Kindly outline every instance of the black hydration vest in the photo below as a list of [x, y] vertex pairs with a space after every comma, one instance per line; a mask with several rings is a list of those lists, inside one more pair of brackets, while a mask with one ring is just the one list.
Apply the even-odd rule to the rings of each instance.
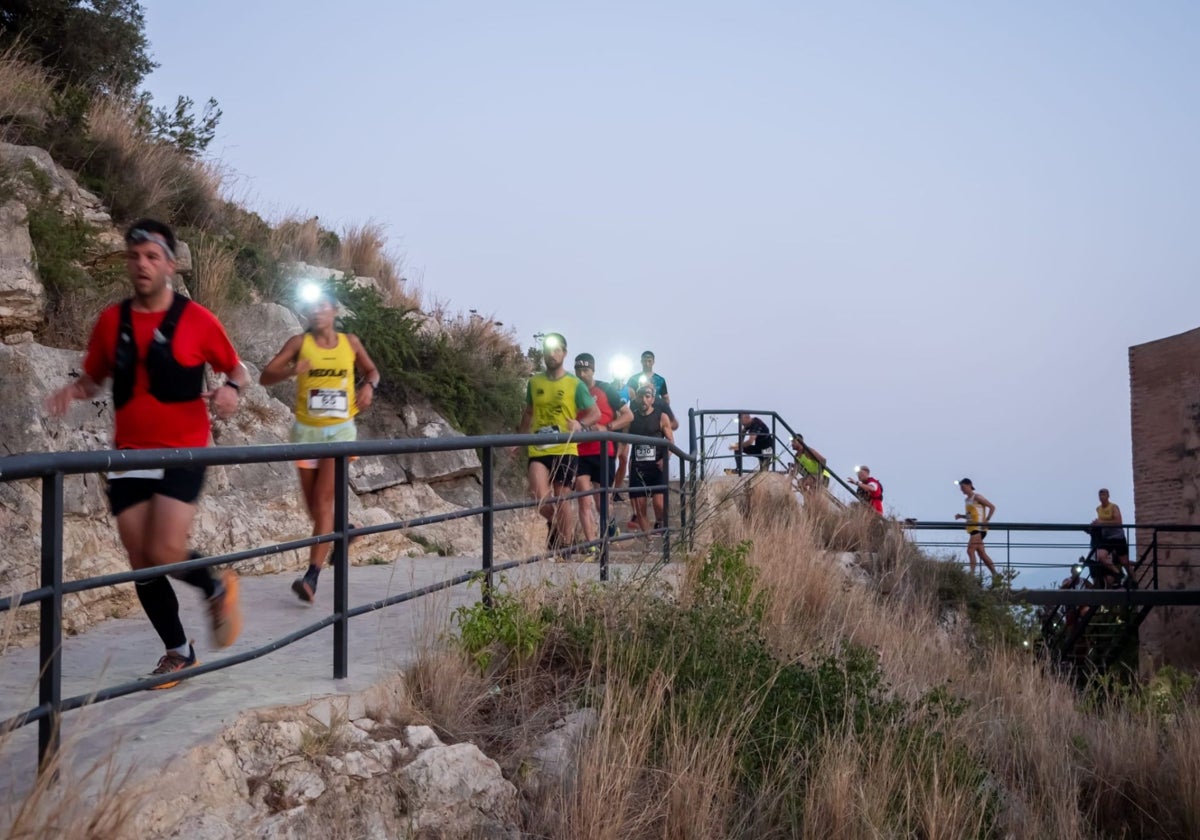
[[[198, 399], [204, 390], [204, 363], [194, 366], [185, 366], [178, 363], [174, 356], [171, 343], [181, 315], [191, 300], [176, 293], [171, 305], [150, 342], [144, 362], [149, 376], [149, 393], [162, 403], [178, 403]], [[138, 361], [138, 354], [132, 323], [132, 297], [121, 303], [118, 337], [113, 374], [113, 401], [118, 410], [132, 398]]]

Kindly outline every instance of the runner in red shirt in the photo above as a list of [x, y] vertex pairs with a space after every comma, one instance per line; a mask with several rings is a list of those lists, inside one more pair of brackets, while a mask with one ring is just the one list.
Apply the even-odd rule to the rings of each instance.
[[860, 502], [870, 507], [878, 514], [882, 516], [884, 512], [883, 499], [883, 489], [881, 483], [871, 475], [869, 467], [861, 466], [857, 468], [856, 477], [850, 477], [846, 480], [857, 488], [856, 494]]
[[[132, 284], [132, 297], [103, 311], [92, 332], [80, 377], [49, 396], [45, 407], [53, 416], [62, 417], [73, 401], [93, 399], [106, 379], [112, 377], [115, 412], [114, 443], [118, 449], [201, 447], [210, 444], [209, 406], [222, 418], [230, 417], [237, 408], [240, 389], [250, 381], [219, 320], [209, 310], [174, 293], [169, 281], [176, 271], [175, 238], [169, 226], [149, 218], [137, 222], [126, 232], [126, 268]], [[108, 473], [107, 493], [120, 537], [134, 570], [188, 560], [188, 540], [206, 470], [202, 465]], [[173, 673], [197, 664], [196, 651], [182, 628], [176, 596], [166, 575], [135, 584], [139, 600], [167, 649], [152, 675]], [[217, 578], [207, 569], [196, 569], [176, 576], [201, 590], [206, 597], [214, 645], [225, 648], [235, 640], [241, 628], [237, 575], [230, 569]], [[204, 365], [228, 377], [220, 387], [205, 392]], [[157, 686], [169, 689], [178, 680]]]
[[[595, 424], [584, 427], [584, 431], [619, 431], [627, 428], [633, 419], [632, 411], [618, 390], [610, 385], [595, 382], [595, 357], [588, 353], [580, 353], [574, 361], [575, 375], [587, 386], [601, 414]], [[578, 444], [579, 464], [575, 487], [575, 491], [586, 491], [596, 487], [603, 487], [604, 461], [608, 461], [608, 486], [613, 486], [616, 476], [616, 446], [612, 443], [591, 442]], [[585, 496], [578, 499], [580, 516], [586, 541], [591, 542], [599, 538], [596, 496]], [[587, 553], [594, 556], [599, 552], [593, 545]]]

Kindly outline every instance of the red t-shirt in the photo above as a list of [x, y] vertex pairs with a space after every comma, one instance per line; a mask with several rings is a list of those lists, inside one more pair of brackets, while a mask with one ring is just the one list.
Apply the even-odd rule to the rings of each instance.
[[[166, 311], [148, 313], [135, 310], [131, 313], [134, 336], [139, 362], [136, 367], [132, 397], [115, 414], [114, 444], [118, 449], [181, 448], [208, 446], [210, 435], [209, 407], [202, 398], [179, 403], [162, 403], [149, 393], [149, 377], [143, 361], [154, 333], [166, 315]], [[192, 301], [183, 311], [172, 340], [172, 350], [176, 361], [185, 366], [194, 366], [206, 361], [218, 373], [228, 373], [239, 364], [239, 358], [220, 322], [210, 311]], [[112, 375], [119, 330], [120, 304], [114, 304], [102, 312], [91, 334], [83, 365], [86, 373], [100, 384]]]
[[[598, 385], [594, 384], [589, 390], [596, 403], [600, 415], [597, 425], [602, 427], [614, 419], [615, 413], [610, 403], [608, 392]], [[578, 455], [582, 457], [599, 455], [601, 451], [601, 442], [582, 443], [578, 444]], [[608, 455], [615, 455], [615, 445], [608, 442]]]

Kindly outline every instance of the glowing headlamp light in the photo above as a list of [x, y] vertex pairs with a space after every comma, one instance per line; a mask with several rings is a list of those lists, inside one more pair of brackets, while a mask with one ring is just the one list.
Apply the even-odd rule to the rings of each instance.
[[632, 360], [623, 355], [618, 355], [613, 357], [610, 363], [609, 368], [611, 374], [614, 379], [624, 383], [633, 371], [634, 367]]
[[301, 284], [297, 292], [297, 296], [300, 302], [306, 305], [311, 305], [317, 302], [322, 296], [322, 289], [320, 285], [311, 281], [307, 281]]

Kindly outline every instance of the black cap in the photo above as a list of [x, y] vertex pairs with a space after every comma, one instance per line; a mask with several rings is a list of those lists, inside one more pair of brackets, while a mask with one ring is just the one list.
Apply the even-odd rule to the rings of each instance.
[[593, 369], [595, 368], [595, 363], [594, 356], [589, 353], [580, 353], [575, 358], [574, 363], [575, 367], [585, 367]]
[[961, 479], [958, 482], [960, 485], [965, 484], [969, 485], [973, 487], [973, 483], [970, 478], [965, 477]]

